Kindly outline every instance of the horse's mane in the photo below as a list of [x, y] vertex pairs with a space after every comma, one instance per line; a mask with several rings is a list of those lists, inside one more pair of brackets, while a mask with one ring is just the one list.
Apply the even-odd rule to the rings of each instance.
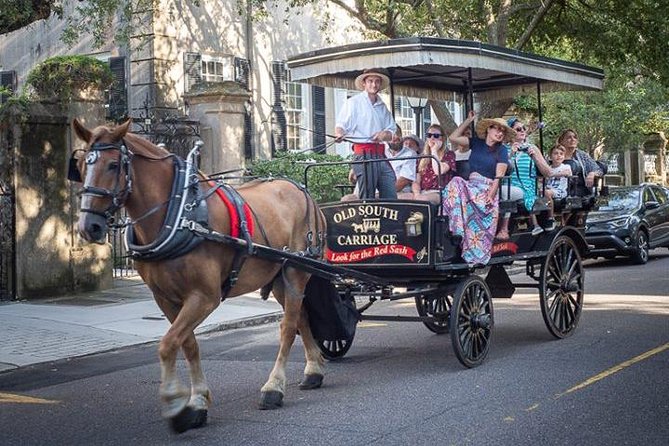
[[146, 139], [136, 134], [128, 132], [124, 137], [129, 150], [131, 150], [134, 154], [150, 158], [162, 158], [170, 154], [170, 152], [164, 148], [158, 146]]

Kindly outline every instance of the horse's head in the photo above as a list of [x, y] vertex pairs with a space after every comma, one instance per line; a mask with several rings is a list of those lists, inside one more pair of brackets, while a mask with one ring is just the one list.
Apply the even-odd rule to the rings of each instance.
[[78, 224], [78, 231], [85, 240], [96, 243], [105, 243], [108, 227], [108, 222], [119, 209], [123, 206], [132, 186], [130, 164], [131, 154], [124, 142], [124, 138], [128, 131], [131, 121], [129, 120], [113, 129], [103, 126], [98, 127], [93, 130], [88, 130], [75, 118], [72, 125], [74, 131], [77, 136], [88, 144], [87, 150], [77, 150], [72, 155], [68, 179], [83, 183], [81, 194], [80, 216]]

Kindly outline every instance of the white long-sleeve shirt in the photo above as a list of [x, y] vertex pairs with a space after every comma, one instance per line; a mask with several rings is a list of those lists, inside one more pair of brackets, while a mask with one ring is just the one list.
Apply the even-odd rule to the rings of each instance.
[[397, 128], [390, 112], [384, 102], [377, 95], [377, 101], [372, 104], [367, 93], [364, 91], [353, 96], [347, 100], [337, 116], [336, 127], [342, 128], [347, 139], [351, 140], [358, 143], [374, 142], [370, 139], [375, 133], [386, 130], [395, 133]]

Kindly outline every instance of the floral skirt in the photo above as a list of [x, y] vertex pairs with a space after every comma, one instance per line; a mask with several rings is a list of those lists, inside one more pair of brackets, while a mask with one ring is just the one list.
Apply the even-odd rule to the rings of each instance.
[[498, 199], [496, 194], [493, 203], [486, 204], [486, 197], [492, 185], [492, 180], [473, 172], [468, 181], [458, 177], [453, 178], [444, 190], [443, 208], [445, 213], [449, 218], [449, 228], [452, 234], [462, 237], [462, 258], [469, 264], [487, 264], [490, 258], [498, 220]]

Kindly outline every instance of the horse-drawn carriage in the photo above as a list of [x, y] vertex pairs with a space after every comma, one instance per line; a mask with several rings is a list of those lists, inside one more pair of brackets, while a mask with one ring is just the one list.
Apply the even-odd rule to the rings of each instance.
[[[420, 321], [437, 334], [449, 332], [456, 356], [467, 368], [479, 365], [488, 353], [494, 323], [492, 297], [511, 297], [516, 287], [503, 267], [523, 261], [527, 275], [536, 280], [543, 317], [550, 332], [559, 339], [573, 333], [580, 317], [584, 292], [582, 256], [588, 249], [582, 234], [591, 198], [570, 197], [556, 209], [558, 228], [533, 237], [527, 228], [529, 215], [521, 213], [517, 202], [502, 203], [504, 210], [514, 211], [511, 239], [495, 244], [488, 265], [472, 265], [462, 262], [458, 239], [449, 233], [447, 217], [440, 206], [408, 200], [373, 200], [317, 205], [302, 186], [286, 180], [255, 180], [236, 188], [198, 172], [195, 148], [186, 161], [129, 132], [129, 122], [115, 128], [99, 127], [90, 131], [75, 120], [74, 131], [89, 146], [72, 157], [71, 180], [83, 182], [79, 231], [87, 241], [104, 243], [109, 223], [118, 209], [125, 207], [130, 218], [115, 225], [125, 227], [128, 252], [137, 260], [137, 269], [172, 325], [160, 343], [162, 413], [178, 433], [205, 423], [211, 394], [202, 371], [194, 330], [217, 306], [220, 300], [260, 289], [265, 297], [271, 290], [285, 310], [280, 330], [280, 349], [273, 369], [261, 392], [261, 408], [280, 408], [286, 387], [285, 365], [296, 334], [301, 334], [306, 361], [301, 389], [320, 388], [323, 377], [322, 354], [331, 359], [345, 355], [351, 346], [359, 319], [407, 320]], [[293, 80], [347, 88], [365, 67], [384, 67], [391, 73], [392, 93], [446, 100], [460, 93], [471, 110], [475, 98], [516, 95], [528, 88], [602, 88], [602, 72], [580, 65], [471, 42], [416, 38], [348, 46], [299, 55], [289, 61]], [[415, 299], [418, 317], [366, 315], [365, 310], [378, 300]], [[176, 354], [181, 348], [189, 366], [191, 387], [183, 387], [176, 372]]]
[[[536, 236], [531, 234], [530, 215], [517, 201], [500, 201], [500, 211], [512, 214], [510, 239], [496, 242], [492, 248], [492, 257], [487, 265], [470, 265], [462, 261], [458, 238], [449, 233], [448, 217], [442, 213], [442, 206], [417, 201], [373, 200], [333, 203], [321, 206], [328, 224], [327, 259], [329, 263], [365, 272], [380, 279], [375, 283], [340, 283], [334, 288], [344, 301], [357, 304], [359, 320], [420, 321], [436, 334], [449, 332], [456, 357], [467, 367], [479, 366], [488, 353], [494, 323], [492, 298], [512, 296], [516, 287], [537, 287], [545, 325], [553, 336], [561, 338], [571, 335], [578, 324], [584, 295], [584, 277], [581, 259], [587, 251], [584, 235], [585, 217], [593, 201], [592, 196], [570, 196], [555, 203], [557, 227]], [[391, 82], [391, 99], [398, 93], [431, 98], [452, 98], [455, 92], [470, 109], [475, 100], [497, 99], [536, 89], [541, 122], [541, 91], [575, 88], [601, 88], [602, 72], [592, 68], [477, 43], [428, 38], [410, 38], [332, 48], [299, 55], [288, 60], [293, 80], [311, 82], [324, 86], [350, 87], [356, 76], [366, 67], [387, 68]], [[415, 298], [418, 317], [365, 315], [364, 311], [376, 300], [394, 300]], [[334, 339], [319, 339], [319, 344], [326, 358], [342, 357], [352, 345], [353, 337]], [[523, 263], [527, 274], [535, 283], [513, 284], [504, 266]], [[532, 211], [541, 222], [546, 217], [545, 208], [538, 204]]]

